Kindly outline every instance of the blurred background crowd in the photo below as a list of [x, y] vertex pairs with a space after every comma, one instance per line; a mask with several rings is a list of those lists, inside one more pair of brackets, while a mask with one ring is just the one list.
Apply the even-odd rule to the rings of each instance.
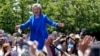
[[93, 36], [86, 31], [88, 30], [83, 29], [77, 33], [71, 33], [68, 35], [65, 34], [60, 32], [54, 31], [53, 32], [49, 34], [48, 39], [45, 40], [45, 45], [43, 49], [44, 50], [39, 50], [37, 49], [38, 43], [37, 41], [29, 41], [29, 35], [30, 35], [29, 33], [25, 34], [19, 34], [17, 33], [9, 34], [5, 32], [3, 31], [5, 30], [0, 30], [0, 56], [100, 56], [99, 52], [100, 54], [99, 46], [100, 44], [97, 43], [100, 43], [100, 42], [96, 40], [95, 36]]

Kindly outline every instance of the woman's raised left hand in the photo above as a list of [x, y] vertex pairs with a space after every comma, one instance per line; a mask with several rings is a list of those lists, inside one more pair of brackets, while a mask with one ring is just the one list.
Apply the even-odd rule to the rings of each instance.
[[64, 27], [64, 23], [58, 23], [58, 27]]

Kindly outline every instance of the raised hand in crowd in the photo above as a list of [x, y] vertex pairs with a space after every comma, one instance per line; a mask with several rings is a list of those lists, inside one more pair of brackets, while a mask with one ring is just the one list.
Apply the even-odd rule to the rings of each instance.
[[47, 56], [53, 56], [52, 52], [50, 48], [50, 46], [52, 42], [52, 37], [54, 36], [50, 35], [49, 34], [48, 39], [45, 40], [45, 43], [47, 51]]
[[[50, 46], [52, 46], [52, 44], [55, 45], [55, 48], [58, 48], [56, 47], [55, 43], [53, 43], [53, 35], [51, 34], [51, 35], [49, 35], [48, 39], [45, 41], [45, 44], [47, 49], [47, 56], [54, 56], [54, 51], [53, 52]], [[61, 52], [63, 52], [63, 56], [71, 56], [65, 51], [67, 49], [65, 48], [66, 43], [65, 42], [63, 43], [63, 47], [62, 47], [63, 49], [62, 48], [60, 53], [60, 49], [58, 54], [58, 56], [60, 56], [60, 55], [62, 56], [61, 54]], [[60, 35], [57, 39], [57, 40], [55, 40], [55, 42], [59, 42], [60, 39], [62, 38], [62, 35]], [[54, 50], [55, 50], [55, 49]]]
[[83, 38], [85, 39], [80, 40], [78, 46], [78, 56], [89, 56], [90, 54], [91, 49], [90, 48], [90, 44], [92, 40], [92, 37], [89, 35], [87, 35]]
[[36, 56], [38, 54], [36, 53], [38, 44], [37, 41], [31, 42], [33, 41], [28, 41], [28, 45], [30, 46], [29, 49], [30, 56]]
[[58, 37], [54, 40], [53, 41], [54, 46], [55, 45], [59, 44], [60, 39], [64, 36], [61, 34], [60, 33], [59, 37]]

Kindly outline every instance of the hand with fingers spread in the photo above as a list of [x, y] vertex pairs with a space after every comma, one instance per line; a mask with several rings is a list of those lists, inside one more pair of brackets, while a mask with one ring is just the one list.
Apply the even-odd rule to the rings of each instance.
[[87, 35], [83, 38], [85, 39], [80, 40], [79, 44], [78, 45], [78, 56], [89, 56], [90, 54], [90, 50], [91, 52], [90, 48], [90, 44], [92, 40], [92, 37], [89, 35]]
[[92, 37], [88, 35], [86, 35], [83, 40], [80, 40], [79, 45], [78, 44], [79, 49], [84, 50], [88, 48], [91, 41], [92, 41]]

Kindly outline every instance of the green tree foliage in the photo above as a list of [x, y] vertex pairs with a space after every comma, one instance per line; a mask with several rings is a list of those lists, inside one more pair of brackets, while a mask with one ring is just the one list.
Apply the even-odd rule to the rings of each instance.
[[31, 9], [29, 8], [32, 8], [28, 5], [31, 5], [29, 3], [33, 4], [31, 2], [32, 0], [27, 1], [29, 0], [0, 0], [0, 21], [1, 25], [0, 23], [0, 28], [5, 30], [6, 32], [11, 33], [15, 32], [15, 25], [23, 23], [27, 20], [30, 14]]
[[0, 28], [1, 28], [8, 32], [13, 32], [14, 28], [14, 26], [13, 26], [15, 23], [14, 19], [16, 18], [13, 17], [15, 14], [12, 8], [13, 6], [12, 7], [13, 1], [11, 2], [8, 0], [0, 0], [0, 8], [1, 6], [0, 11]]
[[[64, 28], [53, 28], [48, 26], [48, 27], [49, 32], [53, 32], [51, 31], [56, 30], [62, 32], [67, 32], [67, 33], [71, 32], [75, 32], [81, 28], [86, 28], [90, 29], [91, 32], [95, 32], [100, 31], [100, 8], [99, 4], [100, 6], [100, 1], [98, 0], [38, 0], [41, 5], [42, 5], [43, 9], [44, 10], [42, 10], [44, 14], [45, 14], [54, 21], [58, 22], [62, 22], [66, 25], [65, 26]], [[32, 4], [38, 2], [35, 0], [0, 0], [0, 28], [6, 30], [4, 31], [9, 32], [11, 33], [15, 31], [14, 29], [15, 25], [20, 24], [26, 22], [26, 21], [31, 14], [30, 11], [31, 13], [31, 6]]]
[[[58, 22], [63, 22], [65, 23], [65, 27], [63, 28], [58, 28], [57, 31], [66, 32], [75, 32], [81, 28], [86, 28], [90, 29], [91, 33], [94, 32], [96, 32], [100, 30], [100, 5], [99, 7], [100, 3], [98, 0], [53, 0], [55, 1], [51, 0], [48, 0], [48, 2], [46, 1], [47, 2], [43, 1], [43, 3], [41, 0], [41, 2], [43, 6], [43, 10], [44, 8], [43, 12], [47, 14], [50, 18]], [[50, 27], [49, 28], [50, 31], [54, 30], [56, 30]]]

